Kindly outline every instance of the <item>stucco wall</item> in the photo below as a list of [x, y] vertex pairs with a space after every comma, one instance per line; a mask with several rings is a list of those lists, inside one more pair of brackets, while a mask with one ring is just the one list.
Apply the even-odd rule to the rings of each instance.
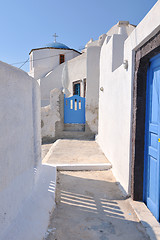
[[87, 48], [87, 83], [86, 102], [86, 123], [89, 128], [93, 133], [97, 134], [98, 130], [98, 115], [99, 95], [99, 69], [100, 53], [101, 47], [99, 46], [92, 46]]
[[63, 93], [58, 89], [53, 89], [50, 93], [50, 104], [47, 106], [41, 108], [41, 127], [42, 137], [43, 141], [47, 142], [52, 140], [52, 141], [56, 139], [56, 132], [59, 131], [63, 131], [63, 127], [64, 123], [63, 118], [63, 114], [60, 113], [63, 112], [63, 100], [64, 102]]
[[50, 100], [50, 91], [55, 88], [61, 89], [63, 88], [62, 83], [62, 74], [64, 66], [66, 64], [68, 88], [71, 95], [73, 95], [73, 91], [72, 82], [74, 81], [81, 80], [85, 78], [86, 78], [86, 55], [85, 53], [67, 62], [62, 64], [57, 67], [52, 71], [48, 73], [45, 77], [40, 79], [41, 96], [42, 102], [42, 107], [48, 105]]
[[121, 63], [117, 69], [112, 69], [113, 51], [112, 53], [113, 41], [113, 37], [111, 37], [108, 43], [105, 41], [102, 48], [100, 59], [100, 87], [104, 87], [104, 91], [100, 92], [99, 113], [99, 127], [98, 142], [106, 156], [113, 166], [113, 172], [118, 181], [119, 181], [126, 192], [130, 194], [131, 190], [131, 147], [134, 148], [132, 145], [132, 107], [133, 103], [132, 99], [133, 91], [134, 67], [134, 61], [135, 51], [153, 36], [160, 30], [159, 16], [160, 6], [160, 0], [155, 5], [125, 41], [124, 44], [124, 52], [123, 59], [128, 61], [128, 68], [126, 71]]
[[[68, 89], [70, 93], [70, 96], [73, 96], [73, 82], [75, 81], [82, 80], [86, 78], [86, 53], [83, 53], [83, 54], [73, 59], [68, 62], [68, 77], [69, 81], [67, 82], [69, 82]], [[83, 98], [83, 83], [81, 83], [81, 95]]]
[[62, 73], [64, 65], [65, 64], [61, 64], [52, 71], [48, 73], [45, 77], [40, 79], [41, 98], [41, 107], [46, 106], [50, 104], [50, 94], [51, 90], [55, 88], [62, 89]]
[[34, 174], [34, 168], [37, 168], [41, 161], [40, 156], [40, 123], [39, 104], [40, 102], [39, 87], [36, 81], [30, 77], [24, 72], [8, 65], [4, 63], [0, 62], [0, 113], [1, 111], [0, 120], [0, 130], [1, 134], [0, 143], [0, 174], [1, 178], [0, 185], [0, 230], [1, 228], [0, 237], [7, 228], [17, 214], [23, 203], [24, 199], [28, 198], [33, 187], [35, 179]]
[[[124, 42], [124, 38], [120, 35], [113, 35], [110, 39], [108, 43], [104, 42], [101, 52], [100, 63], [100, 87], [103, 87], [104, 91], [100, 91], [99, 104], [99, 126], [98, 141], [107, 158], [112, 163], [113, 167], [113, 171], [118, 181], [120, 181], [122, 185], [127, 193], [129, 189], [129, 182], [130, 166], [129, 168], [130, 160], [130, 127], [131, 105], [131, 81], [127, 80], [130, 73], [130, 68], [127, 72], [123, 67], [121, 60], [123, 57], [123, 49], [122, 47]], [[114, 53], [113, 47], [115, 47], [117, 51], [118, 59]], [[116, 68], [114, 67], [120, 65], [120, 67]], [[115, 46], [116, 44], [119, 46]]]

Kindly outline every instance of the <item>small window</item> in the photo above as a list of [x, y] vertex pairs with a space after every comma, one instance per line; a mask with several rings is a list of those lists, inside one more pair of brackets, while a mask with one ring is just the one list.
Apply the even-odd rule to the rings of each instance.
[[60, 54], [59, 60], [59, 64], [63, 64], [61, 63], [65, 62], [65, 55], [64, 54]]
[[81, 89], [82, 85], [81, 87], [82, 83], [82, 80], [79, 80], [75, 81], [71, 84], [73, 84], [73, 95], [76, 95], [81, 96]]
[[79, 95], [80, 97], [80, 83], [73, 83], [73, 95]]

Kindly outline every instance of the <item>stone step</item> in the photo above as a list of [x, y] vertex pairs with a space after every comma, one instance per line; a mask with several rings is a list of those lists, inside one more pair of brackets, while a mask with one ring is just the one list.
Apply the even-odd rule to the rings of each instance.
[[86, 132], [85, 131], [81, 132], [83, 131], [62, 131], [59, 135], [58, 133], [58, 138], [65, 139], [73, 139], [86, 140], [84, 139], [89, 140], [94, 140], [95, 138], [95, 134]]
[[111, 163], [101, 163], [97, 164], [56, 164], [54, 165], [58, 171], [104, 171], [112, 168], [112, 167]]
[[78, 132], [84, 132], [85, 130], [85, 124], [64, 124], [64, 131], [72, 131], [75, 132], [73, 131]]

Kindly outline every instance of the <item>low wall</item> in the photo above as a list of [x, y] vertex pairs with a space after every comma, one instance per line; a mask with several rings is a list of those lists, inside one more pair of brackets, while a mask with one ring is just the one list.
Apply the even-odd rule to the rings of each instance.
[[86, 124], [87, 126], [90, 130], [92, 132], [95, 134], [97, 134], [98, 130], [98, 118], [99, 98], [99, 68], [100, 54], [101, 46], [92, 46], [87, 48], [87, 83], [86, 102]]
[[58, 133], [62, 132], [64, 127], [63, 111], [64, 101], [64, 96], [60, 89], [53, 89], [50, 93], [50, 105], [41, 108], [41, 127], [42, 141], [45, 142], [52, 142], [58, 138]]
[[0, 185], [0, 237], [10, 225], [22, 206], [25, 199], [28, 198], [34, 185], [35, 179], [34, 171], [38, 169], [38, 167], [41, 163], [41, 153], [40, 149], [41, 145], [40, 134], [40, 116], [39, 112], [40, 104], [39, 86], [35, 80], [27, 75], [28, 74], [7, 64], [0, 62], [0, 113], [1, 111], [0, 120], [0, 130], [1, 134], [0, 143], [0, 174], [1, 178]]

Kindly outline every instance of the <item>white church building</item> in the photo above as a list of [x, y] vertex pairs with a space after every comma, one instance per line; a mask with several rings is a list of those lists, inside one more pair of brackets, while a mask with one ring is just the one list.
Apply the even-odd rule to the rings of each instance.
[[[30, 56], [30, 70], [29, 75], [33, 77], [34, 79], [38, 80], [40, 84], [41, 94], [41, 105], [42, 107], [47, 105], [51, 102], [49, 102], [50, 91], [55, 88], [57, 88], [61, 89], [62, 87], [61, 77], [59, 78], [58, 73], [62, 70], [63, 66], [61, 64], [70, 60], [80, 55], [80, 53], [74, 49], [70, 49], [69, 47], [64, 44], [57, 42], [56, 39], [57, 35], [56, 34], [54, 36], [55, 38], [54, 42], [51, 43], [42, 48], [32, 49], [29, 54]], [[52, 81], [52, 85], [50, 82], [54, 77], [54, 81]]]

